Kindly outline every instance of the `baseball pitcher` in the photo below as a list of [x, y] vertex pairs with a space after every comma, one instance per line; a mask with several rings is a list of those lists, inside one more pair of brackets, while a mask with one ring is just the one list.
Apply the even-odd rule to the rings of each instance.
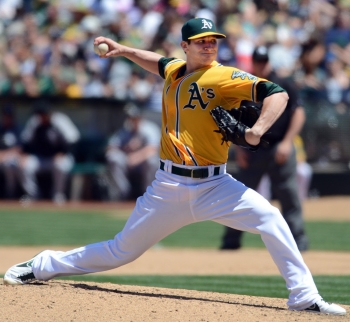
[[[110, 50], [102, 58], [123, 56], [147, 70], [164, 78], [160, 164], [154, 180], [142, 197], [138, 198], [135, 207], [122, 231], [117, 234], [114, 239], [89, 245], [66, 252], [45, 251], [26, 262], [11, 267], [4, 276], [5, 284], [24, 284], [33, 280], [49, 280], [57, 276], [84, 274], [112, 269], [131, 262], [162, 239], [185, 225], [207, 220], [214, 221], [230, 227], [260, 235], [284, 279], [289, 292], [288, 307], [292, 310], [300, 310], [337, 315], [345, 315], [347, 311], [338, 305], [325, 302], [319, 294], [310, 272], [303, 260], [287, 224], [279, 211], [260, 195], [225, 172], [229, 145], [233, 143], [252, 150], [258, 149], [264, 134], [284, 110], [289, 96], [282, 88], [275, 84], [232, 67], [224, 67], [215, 61], [218, 49], [218, 39], [226, 36], [216, 31], [213, 21], [196, 17], [183, 24], [181, 46], [186, 55], [186, 61], [174, 58], [166, 58], [156, 53], [127, 47], [105, 37], [96, 37], [94, 44], [107, 43]], [[254, 124], [246, 124], [255, 114], [244, 109], [240, 110], [236, 118], [231, 110], [239, 107], [242, 100], [261, 102], [262, 107]]]

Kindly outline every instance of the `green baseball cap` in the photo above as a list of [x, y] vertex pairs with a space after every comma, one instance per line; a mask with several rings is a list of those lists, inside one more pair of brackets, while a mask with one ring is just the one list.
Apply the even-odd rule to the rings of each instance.
[[227, 37], [223, 34], [217, 32], [216, 29], [214, 22], [212, 20], [204, 18], [193, 18], [186, 22], [183, 26], [181, 32], [182, 30], [182, 40], [186, 41], [187, 40], [195, 39], [207, 36], [211, 36], [212, 35], [217, 37], [215, 38], [225, 38]]

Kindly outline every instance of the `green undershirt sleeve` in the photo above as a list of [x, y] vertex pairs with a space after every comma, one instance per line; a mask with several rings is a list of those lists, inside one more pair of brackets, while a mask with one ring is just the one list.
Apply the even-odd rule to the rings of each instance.
[[165, 66], [171, 61], [175, 59], [173, 56], [173, 58], [169, 58], [163, 57], [159, 59], [158, 64], [159, 75], [164, 79], [165, 79]]
[[286, 90], [279, 86], [279, 85], [272, 82], [259, 82], [257, 86], [257, 99], [260, 103], [261, 102], [267, 97], [273, 94], [282, 92], [286, 92]]

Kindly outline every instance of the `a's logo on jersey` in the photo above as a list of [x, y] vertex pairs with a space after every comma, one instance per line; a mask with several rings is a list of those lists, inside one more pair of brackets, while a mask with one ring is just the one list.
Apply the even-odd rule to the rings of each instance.
[[210, 88], [205, 90], [205, 88], [199, 88], [197, 82], [192, 82], [188, 91], [191, 94], [188, 103], [182, 108], [184, 109], [189, 108], [194, 109], [197, 105], [198, 104], [193, 104], [193, 101], [197, 101], [203, 110], [206, 108], [209, 103], [210, 102], [204, 102], [204, 101], [201, 95], [201, 91], [206, 93], [206, 98], [211, 99], [215, 97], [214, 89]]
[[247, 77], [249, 80], [254, 81], [258, 80], [258, 77], [255, 76], [249, 73], [241, 71], [234, 71], [232, 74], [231, 78], [233, 79], [237, 78], [241, 78], [243, 80]]
[[212, 23], [207, 21], [208, 20], [202, 19], [202, 21], [203, 25], [201, 29], [208, 29], [206, 28], [212, 29]]

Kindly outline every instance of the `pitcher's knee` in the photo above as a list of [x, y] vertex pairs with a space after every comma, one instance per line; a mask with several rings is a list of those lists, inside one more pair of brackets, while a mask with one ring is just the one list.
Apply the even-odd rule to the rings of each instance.
[[288, 228], [288, 226], [279, 209], [273, 206], [269, 205], [268, 207], [260, 208], [258, 212], [256, 213], [257, 217], [256, 231], [254, 232], [260, 234], [263, 232], [278, 230], [283, 229], [281, 230]]
[[270, 204], [269, 204], [264, 207], [259, 208], [257, 212], [258, 215], [261, 219], [261, 221], [275, 221], [284, 220], [284, 219], [281, 213], [278, 208], [275, 207]]
[[123, 240], [117, 235], [112, 242], [110, 246], [116, 261], [120, 264], [125, 264], [133, 261], [143, 254], [144, 251], [137, 245], [133, 243], [127, 243], [129, 242]]

